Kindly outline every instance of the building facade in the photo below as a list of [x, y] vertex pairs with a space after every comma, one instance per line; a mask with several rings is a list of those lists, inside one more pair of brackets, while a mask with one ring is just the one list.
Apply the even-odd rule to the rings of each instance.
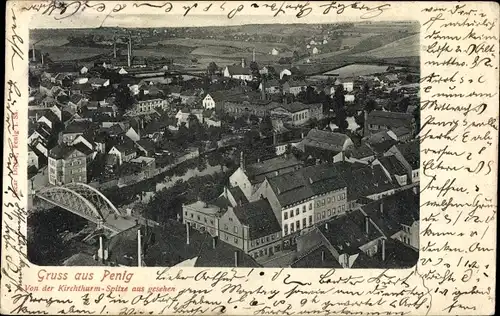
[[87, 159], [86, 155], [71, 147], [63, 145], [60, 145], [55, 147], [50, 151], [48, 159], [48, 169], [49, 183], [53, 185], [62, 185], [73, 182], [87, 183]]

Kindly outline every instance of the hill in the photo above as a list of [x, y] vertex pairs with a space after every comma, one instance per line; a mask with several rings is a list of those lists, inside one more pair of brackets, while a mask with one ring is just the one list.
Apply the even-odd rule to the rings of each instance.
[[392, 42], [390, 43], [374, 49], [356, 54], [353, 56], [370, 56], [376, 58], [392, 58], [407, 57], [420, 56], [420, 44], [419, 46], [420, 41], [419, 34], [415, 34]]

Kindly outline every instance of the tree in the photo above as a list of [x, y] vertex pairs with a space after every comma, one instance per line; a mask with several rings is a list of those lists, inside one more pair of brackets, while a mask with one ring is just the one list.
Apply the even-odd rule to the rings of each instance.
[[214, 75], [217, 72], [218, 68], [217, 64], [216, 63], [212, 61], [213, 62], [210, 62], [207, 68], [207, 70], [210, 75]]
[[376, 101], [372, 99], [369, 99], [366, 103], [364, 109], [365, 110], [369, 113], [374, 110], [376, 109], [377, 105]]
[[119, 110], [123, 113], [128, 110], [132, 108], [132, 107], [135, 102], [135, 100], [131, 93], [130, 89], [125, 85], [121, 85], [116, 92], [115, 97], [115, 103]]
[[270, 117], [268, 116], [264, 116], [259, 126], [260, 133], [266, 137], [268, 137], [272, 135], [273, 129], [272, 121]]

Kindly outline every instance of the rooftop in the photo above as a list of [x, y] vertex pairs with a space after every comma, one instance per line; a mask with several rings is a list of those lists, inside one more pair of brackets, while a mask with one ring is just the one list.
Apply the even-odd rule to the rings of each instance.
[[356, 210], [336, 218], [318, 227], [319, 230], [332, 246], [341, 254], [346, 253], [350, 254], [359, 253], [359, 247], [383, 236], [370, 221], [366, 231], [366, 217], [360, 210]]
[[393, 155], [389, 156], [385, 156], [378, 159], [379, 161], [384, 167], [391, 175], [406, 175], [407, 171], [403, 164]]
[[263, 199], [248, 203], [235, 207], [233, 210], [235, 214], [242, 224], [249, 227], [249, 239], [256, 239], [276, 233], [281, 232], [281, 227], [274, 214], [271, 206], [267, 199]]
[[262, 182], [265, 177], [271, 177], [280, 174], [282, 169], [286, 169], [295, 167], [299, 167], [303, 164], [292, 155], [284, 155], [273, 158], [259, 162], [254, 163], [245, 167], [245, 171], [248, 176], [252, 182]]
[[415, 221], [419, 221], [419, 216], [420, 212], [419, 207], [420, 206], [419, 195], [412, 192], [412, 190], [405, 190], [395, 194], [362, 206], [362, 209], [384, 233], [388, 238], [402, 229], [401, 225], [412, 226]]
[[368, 123], [370, 124], [388, 126], [392, 128], [395, 128], [403, 126], [407, 127], [411, 125], [413, 119], [413, 115], [408, 113], [393, 112], [385, 111], [378, 111], [376, 110], [369, 113], [368, 118]]
[[303, 142], [304, 146], [317, 147], [337, 152], [341, 152], [344, 148], [345, 144], [351, 139], [347, 135], [340, 133], [333, 132], [320, 130], [316, 129], [311, 129], [304, 139]]

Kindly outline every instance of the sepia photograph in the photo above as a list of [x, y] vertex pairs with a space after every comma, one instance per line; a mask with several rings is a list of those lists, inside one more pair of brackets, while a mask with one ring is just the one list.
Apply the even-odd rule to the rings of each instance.
[[27, 257], [31, 263], [43, 266], [204, 267], [320, 268], [339, 269], [400, 269], [414, 267], [419, 259], [420, 211], [420, 139], [420, 25], [418, 21], [369, 21], [352, 23], [308, 24], [246, 24], [227, 26], [128, 28], [121, 27], [29, 29], [29, 49], [28, 164]]

